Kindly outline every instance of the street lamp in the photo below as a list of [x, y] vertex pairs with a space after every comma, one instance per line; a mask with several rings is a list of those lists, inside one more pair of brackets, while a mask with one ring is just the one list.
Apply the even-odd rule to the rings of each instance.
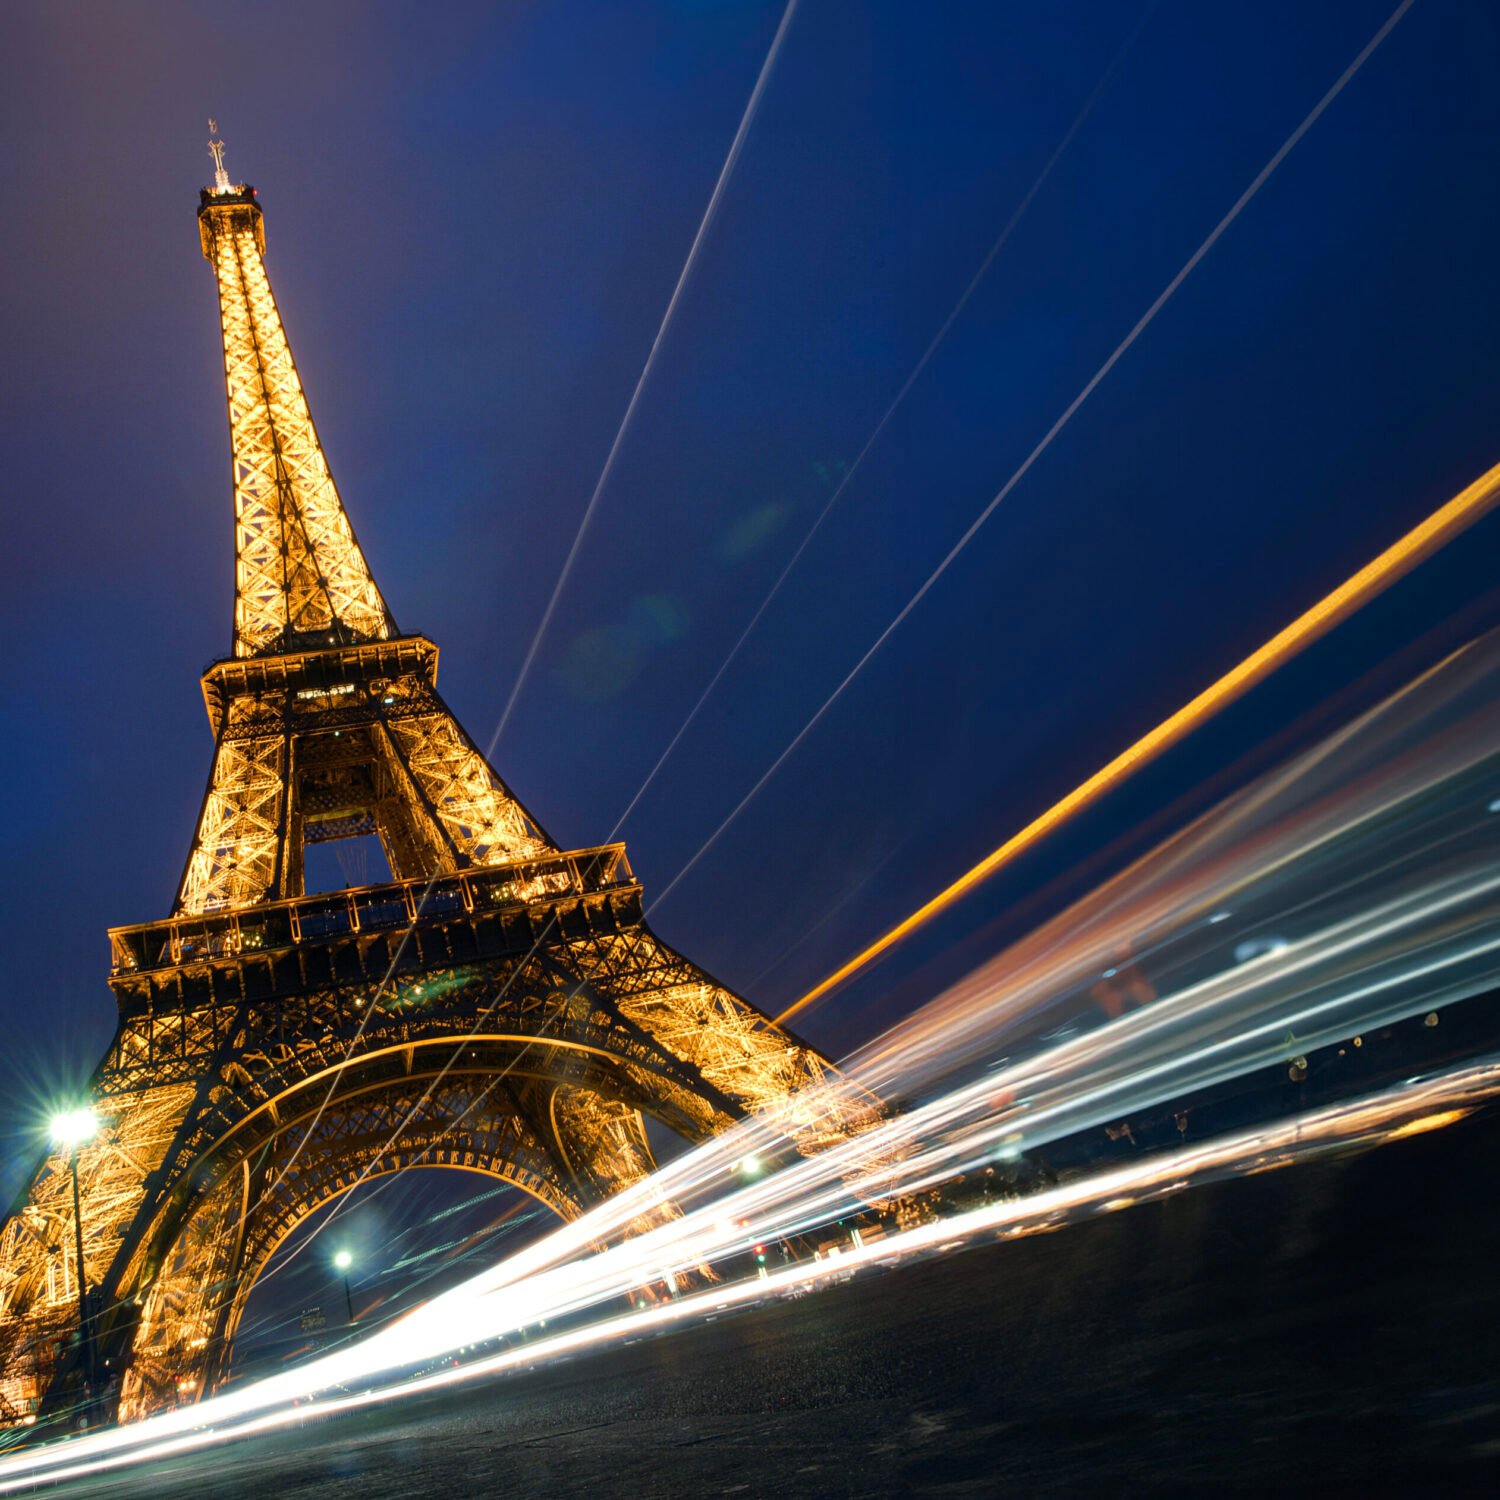
[[348, 1273], [353, 1261], [352, 1253], [347, 1249], [341, 1249], [334, 1255], [334, 1264], [343, 1274], [343, 1283], [346, 1296], [346, 1309], [348, 1322], [352, 1325], [354, 1321], [352, 1306], [352, 1298]]
[[87, 1308], [78, 1164], [78, 1148], [93, 1138], [98, 1128], [97, 1116], [92, 1108], [84, 1107], [56, 1114], [49, 1123], [54, 1144], [67, 1150], [70, 1163], [75, 1221], [75, 1261], [78, 1298], [80, 1339], [83, 1345], [86, 1400], [92, 1400], [94, 1389], [94, 1353]]

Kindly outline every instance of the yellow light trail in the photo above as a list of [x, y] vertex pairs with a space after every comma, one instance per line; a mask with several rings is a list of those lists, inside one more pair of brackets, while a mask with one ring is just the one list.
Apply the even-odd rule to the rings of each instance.
[[778, 1025], [787, 1022], [943, 912], [1058, 826], [1155, 759], [1481, 519], [1500, 501], [1500, 467], [1498, 463], [1230, 670], [974, 865], [965, 873], [822, 980], [776, 1018]]
[[[368, 1407], [532, 1369], [632, 1339], [700, 1322], [732, 1308], [761, 1306], [790, 1293], [825, 1288], [877, 1265], [906, 1264], [990, 1240], [1049, 1232], [1097, 1213], [1115, 1212], [1237, 1173], [1249, 1175], [1350, 1145], [1371, 1147], [1454, 1123], [1473, 1111], [1467, 1106], [1406, 1118], [1413, 1111], [1455, 1096], [1481, 1103], [1500, 1088], [1500, 1067], [1492, 1061], [1231, 1134], [1198, 1145], [1095, 1171], [1018, 1199], [1010, 1198], [902, 1230], [867, 1244], [850, 1243], [836, 1259], [793, 1262], [759, 1278], [718, 1285], [660, 1304], [641, 1307], [415, 1376], [376, 1360], [358, 1364], [375, 1342], [224, 1394], [135, 1423], [0, 1457], [0, 1495], [59, 1483], [191, 1453]], [[461, 1287], [456, 1290], [476, 1342], [493, 1335], [483, 1320], [483, 1294]], [[466, 1336], [455, 1328], [423, 1352], [432, 1356], [466, 1348], [451, 1341]]]
[[[1031, 975], [1002, 954], [892, 1028], [820, 1087], [859, 1100], [875, 1087], [904, 1106], [816, 1155], [796, 1148], [804, 1100], [784, 1101], [691, 1148], [647, 1178], [356, 1342], [300, 1365], [135, 1423], [0, 1457], [0, 1494], [302, 1423], [305, 1418], [505, 1372], [841, 1280], [858, 1269], [950, 1252], [984, 1235], [1037, 1234], [1227, 1175], [1271, 1171], [1316, 1154], [1428, 1134], [1500, 1098], [1500, 1053], [1442, 1066], [1359, 1096], [1127, 1158], [1093, 1162], [1039, 1187], [970, 1207], [979, 1170], [1041, 1152], [1234, 1079], [1262, 1078], [1300, 1049], [1328, 1060], [1334, 1043], [1453, 1007], [1500, 986], [1500, 822], [1490, 804], [1500, 755], [1500, 631], [1493, 632], [1215, 809], [1134, 865], [1125, 902], [1112, 881], [1033, 936]], [[1089, 987], [1122, 934], [1145, 935], [1161, 991], [1154, 1001], [1099, 1023]], [[1013, 1043], [1027, 1019], [1064, 1022], [1039, 1049]], [[770, 1241], [781, 1247], [763, 1277], [746, 1263], [753, 1246]], [[1291, 937], [1245, 959], [1241, 939], [1289, 932]], [[873, 1214], [883, 1234], [855, 1234], [848, 1218]], [[798, 1257], [788, 1243], [822, 1240], [823, 1259]], [[677, 1210], [635, 1233], [644, 1216], [669, 1204]], [[1287, 1100], [1284, 1085], [1261, 1096], [1274, 1106]], [[669, 1299], [640, 1305], [647, 1286]]]

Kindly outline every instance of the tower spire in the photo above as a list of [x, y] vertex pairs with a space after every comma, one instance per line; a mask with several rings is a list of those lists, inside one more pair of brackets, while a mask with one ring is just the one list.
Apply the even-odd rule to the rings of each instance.
[[218, 285], [232, 451], [236, 537], [236, 586], [234, 655], [242, 657], [393, 638], [397, 629], [364, 559], [335, 486], [304, 395], [263, 262], [263, 216], [253, 186], [231, 184], [222, 164], [223, 143], [215, 138], [209, 145], [216, 164], [216, 186], [200, 193], [199, 225], [203, 253], [214, 269]]
[[208, 124], [210, 135], [208, 150], [215, 163], [215, 191], [220, 194], [227, 193], [232, 189], [223, 160], [225, 146], [222, 140], [216, 138], [218, 134], [218, 126], [216, 121], [210, 118]]

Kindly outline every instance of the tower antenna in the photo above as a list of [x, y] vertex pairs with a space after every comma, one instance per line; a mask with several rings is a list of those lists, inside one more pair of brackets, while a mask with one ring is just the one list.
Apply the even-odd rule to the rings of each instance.
[[231, 184], [223, 162], [225, 146], [221, 139], [217, 139], [218, 127], [216, 120], [209, 118], [208, 123], [211, 138], [208, 144], [208, 150], [215, 163], [215, 190], [219, 193], [228, 193], [231, 189]]

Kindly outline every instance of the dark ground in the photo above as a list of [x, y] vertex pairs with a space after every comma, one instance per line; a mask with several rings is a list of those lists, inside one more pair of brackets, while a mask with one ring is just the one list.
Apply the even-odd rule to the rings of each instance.
[[612, 1496], [1481, 1495], [1500, 1494], [1500, 1370], [1497, 1366], [1500, 1118], [1489, 1116], [1353, 1157], [1210, 1186], [1020, 1242], [984, 1247], [669, 1336], [463, 1391], [310, 1424], [301, 1430], [79, 1486], [72, 1494], [154, 1497]]

